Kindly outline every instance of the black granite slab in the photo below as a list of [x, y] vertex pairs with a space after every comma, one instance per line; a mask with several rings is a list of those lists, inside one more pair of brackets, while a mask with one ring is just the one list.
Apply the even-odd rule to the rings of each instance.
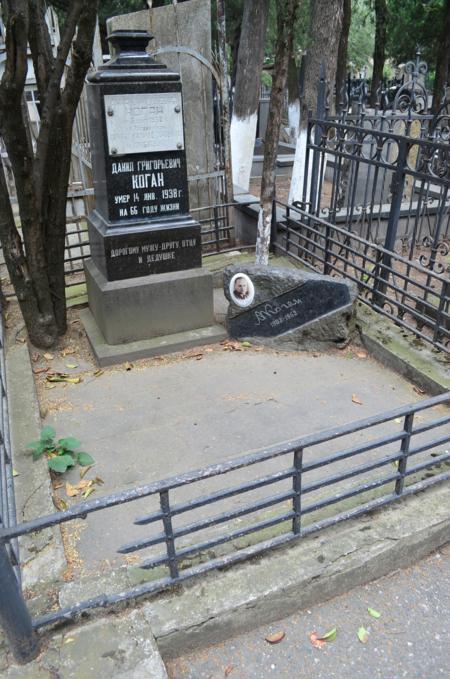
[[147, 222], [119, 226], [107, 224], [95, 210], [89, 217], [88, 222], [91, 250], [91, 256], [108, 281], [120, 280], [160, 273], [164, 273], [201, 267], [201, 225], [190, 217], [181, 219], [161, 221], [150, 228]]
[[156, 218], [189, 213], [187, 176], [185, 152], [166, 152], [156, 154], [142, 154], [126, 155], [119, 158], [106, 156], [106, 162], [108, 216], [109, 220], [135, 219], [140, 218], [151, 220]]
[[284, 293], [242, 312], [238, 315], [228, 319], [228, 327], [230, 335], [235, 338], [252, 337], [274, 337], [296, 329], [331, 312], [349, 304], [351, 300], [347, 285], [327, 280], [308, 280], [300, 285]]

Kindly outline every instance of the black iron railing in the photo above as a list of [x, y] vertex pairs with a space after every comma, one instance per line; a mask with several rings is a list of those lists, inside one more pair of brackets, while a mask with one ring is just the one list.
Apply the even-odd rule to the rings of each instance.
[[[78, 519], [88, 519], [90, 514], [145, 498], [159, 500], [159, 508], [137, 518], [135, 524], [146, 528], [143, 537], [118, 547], [121, 554], [150, 550], [161, 544], [165, 550], [155, 555], [146, 552], [140, 566], [143, 570], [165, 565], [168, 574], [116, 594], [105, 594], [56, 610], [51, 610], [32, 621], [17, 590], [16, 620], [9, 619], [7, 634], [16, 653], [31, 656], [36, 648], [32, 637], [23, 630], [37, 629], [59, 621], [70, 620], [83, 611], [111, 605], [161, 590], [216, 568], [231, 565], [390, 503], [450, 478], [450, 453], [448, 449], [450, 413], [444, 406], [450, 403], [450, 393], [362, 420], [286, 442], [233, 460], [115, 494], [83, 502], [64, 511], [1, 530], [0, 540], [3, 544], [21, 536]], [[3, 562], [0, 574], [0, 608], [11, 567]], [[177, 491], [190, 491], [189, 496], [177, 500]], [[191, 537], [199, 533], [207, 534], [196, 541]], [[149, 527], [156, 527], [156, 532], [148, 533]]]
[[[13, 475], [14, 475], [12, 454], [11, 449], [9, 415], [5, 355], [5, 333], [2, 313], [0, 308], [0, 396], [1, 400], [0, 417], [0, 529], [7, 529], [16, 525], [16, 512]], [[18, 581], [20, 582], [19, 553], [17, 539], [6, 541], [6, 549]]]
[[278, 222], [275, 250], [283, 253], [314, 270], [327, 275], [342, 276], [355, 282], [358, 287], [361, 301], [437, 348], [450, 354], [450, 281], [446, 275], [439, 274], [420, 264], [361, 237], [356, 234], [309, 213], [299, 207], [276, 202], [277, 206], [283, 209], [285, 217]]

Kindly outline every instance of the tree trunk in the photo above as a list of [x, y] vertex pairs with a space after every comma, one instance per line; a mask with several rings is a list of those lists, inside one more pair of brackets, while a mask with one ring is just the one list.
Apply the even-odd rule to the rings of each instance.
[[385, 55], [387, 31], [387, 25], [388, 13], [386, 0], [375, 0], [375, 40], [373, 62], [373, 71], [370, 96], [370, 102], [371, 106], [375, 106], [377, 97], [377, 92], [382, 82], [385, 59]]
[[273, 202], [275, 191], [275, 182], [276, 162], [280, 132], [285, 90], [287, 79], [289, 60], [292, 54], [293, 35], [297, 11], [301, 0], [286, 0], [277, 7], [277, 45], [271, 94], [269, 106], [268, 122], [265, 140], [265, 148], [262, 179], [261, 184], [261, 201], [258, 224], [258, 230], [256, 248], [256, 263], [262, 265], [268, 264]]
[[337, 60], [336, 79], [336, 104], [338, 105], [341, 100], [343, 91], [347, 83], [347, 64], [348, 42], [351, 20], [351, 0], [344, 0], [343, 13], [342, 28], [339, 43]]
[[435, 80], [433, 90], [433, 95], [432, 112], [437, 113], [440, 107], [441, 100], [444, 93], [444, 89], [447, 84], [448, 75], [450, 63], [450, 0], [445, 0], [443, 11], [442, 32], [440, 38], [436, 64]]
[[[3, 0], [2, 5], [7, 20], [6, 33], [6, 65], [0, 88], [0, 132], [3, 138], [16, 184], [23, 245], [10, 209], [3, 168], [0, 173], [0, 206], [2, 210], [0, 233], [6, 264], [19, 301], [31, 342], [40, 347], [50, 347], [66, 329], [66, 314], [64, 268], [64, 252], [66, 221], [66, 201], [70, 167], [73, 119], [90, 62], [99, 0], [74, 0], [70, 3], [57, 55], [53, 57], [45, 17], [46, 3], [42, 0]], [[30, 140], [27, 106], [22, 105], [27, 69], [28, 43], [31, 52], [41, 104], [41, 120], [35, 151]], [[65, 65], [73, 43], [70, 67]], [[63, 90], [61, 85], [64, 74], [66, 83]]]
[[288, 89], [288, 111], [289, 129], [291, 137], [294, 141], [297, 139], [300, 122], [300, 98], [299, 75], [299, 70], [292, 54], [289, 61], [287, 81]]
[[233, 182], [245, 190], [249, 188], [250, 176], [256, 132], [258, 110], [260, 91], [260, 81], [264, 55], [265, 36], [268, 16], [269, 0], [245, 0], [238, 56], [237, 70], [232, 119], [230, 127], [232, 158]]
[[338, 50], [344, 11], [344, 0], [311, 0], [310, 37], [310, 46], [305, 57], [305, 69], [304, 88], [301, 108], [300, 129], [297, 141], [289, 198], [290, 203], [301, 200], [302, 196], [305, 172], [306, 138], [309, 111], [315, 112], [317, 100], [317, 87], [320, 76], [321, 65], [323, 64], [325, 69], [325, 77], [329, 81], [330, 91], [333, 92], [336, 74]]

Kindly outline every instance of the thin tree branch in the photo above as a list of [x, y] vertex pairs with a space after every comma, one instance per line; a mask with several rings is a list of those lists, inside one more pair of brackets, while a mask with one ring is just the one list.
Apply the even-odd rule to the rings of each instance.
[[28, 38], [36, 79], [41, 107], [44, 107], [46, 98], [50, 75], [54, 65], [54, 59], [52, 48], [50, 35], [45, 18], [46, 8], [44, 0], [29, 0], [30, 21]]

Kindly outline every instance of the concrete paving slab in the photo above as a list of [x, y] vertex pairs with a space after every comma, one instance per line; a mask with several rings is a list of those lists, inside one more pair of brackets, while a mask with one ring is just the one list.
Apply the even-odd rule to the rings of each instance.
[[167, 674], [152, 633], [143, 611], [135, 610], [118, 616], [110, 616], [104, 619], [98, 619], [82, 626], [68, 628], [62, 633], [56, 633], [50, 639], [44, 640], [42, 653], [36, 660], [24, 666], [19, 667], [13, 664], [1, 675], [7, 679], [84, 679], [102, 679], [106, 677], [117, 679], [167, 679]]
[[[284, 353], [254, 348], [234, 352], [224, 347], [197, 349], [190, 355], [138, 363], [128, 370], [124, 367], [106, 370], [101, 375], [87, 374], [80, 385], [57, 386], [48, 394], [46, 423], [55, 427], [59, 436], [77, 436], [97, 463], [88, 477], [100, 476], [105, 485], [96, 486], [96, 496], [122, 490], [223, 461], [252, 450], [359, 419], [423, 398], [410, 384], [356, 349], [324, 354]], [[79, 567], [88, 574], [126, 563], [136, 565], [140, 555], [120, 556], [115, 550], [134, 539], [149, 536], [149, 528], [133, 526], [134, 519], [157, 509], [157, 498], [148, 498], [89, 516], [74, 532], [73, 546]], [[290, 468], [291, 460], [278, 459], [232, 474], [226, 479], [218, 477], [196, 487], [188, 486], [172, 494], [172, 502], [184, 501], [199, 493], [210, 492], [277, 470]], [[246, 496], [234, 497], [211, 509], [212, 513], [238, 508], [245, 502], [269, 494], [263, 489]], [[306, 461], [329, 454], [338, 448], [336, 441], [305, 453]], [[379, 426], [372, 434], [376, 437], [403, 427], [402, 421]], [[357, 432], [340, 443], [340, 447], [358, 444], [367, 433]], [[442, 406], [430, 413], [417, 415], [417, 422], [446, 412]], [[287, 490], [290, 480], [271, 487], [269, 495]], [[66, 475], [70, 484], [79, 481], [79, 470], [72, 470]], [[310, 474], [312, 483], [324, 477], [327, 472], [320, 469]], [[350, 488], [351, 478], [335, 487], [336, 494]], [[226, 531], [241, 526], [241, 519], [220, 527]], [[334, 467], [333, 472], [348, 468], [348, 460]], [[310, 493], [311, 502], [320, 498], [322, 490]], [[360, 456], [358, 464], [368, 461], [373, 452]], [[193, 521], [203, 515], [199, 510], [185, 520]], [[211, 531], [198, 535], [199, 540], [209, 538]], [[70, 504], [63, 487], [58, 493]], [[375, 479], [380, 472], [374, 470], [368, 478]], [[151, 555], [161, 553], [158, 547]]]

